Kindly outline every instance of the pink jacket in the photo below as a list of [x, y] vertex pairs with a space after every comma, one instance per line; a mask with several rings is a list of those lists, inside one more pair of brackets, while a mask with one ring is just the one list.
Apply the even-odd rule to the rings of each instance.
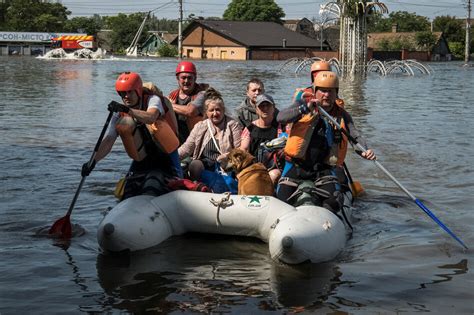
[[[178, 149], [180, 159], [190, 156], [194, 159], [199, 159], [207, 143], [212, 140], [211, 136], [209, 132], [207, 123], [208, 119], [198, 122], [193, 128], [190, 134], [186, 140]], [[242, 126], [237, 121], [226, 115], [224, 119], [225, 121], [225, 129], [217, 136], [217, 130], [213, 126], [214, 135], [219, 144], [220, 150], [224, 155], [234, 148], [240, 147], [241, 141]]]

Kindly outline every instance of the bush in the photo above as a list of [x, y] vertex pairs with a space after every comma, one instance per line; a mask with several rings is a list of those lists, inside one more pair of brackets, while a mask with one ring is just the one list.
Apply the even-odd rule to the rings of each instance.
[[158, 52], [161, 57], [174, 57], [178, 55], [178, 51], [177, 47], [173, 46], [169, 44], [163, 44], [158, 48]]
[[457, 60], [458, 59], [464, 59], [465, 49], [464, 43], [460, 42], [449, 42], [448, 44], [451, 52]]

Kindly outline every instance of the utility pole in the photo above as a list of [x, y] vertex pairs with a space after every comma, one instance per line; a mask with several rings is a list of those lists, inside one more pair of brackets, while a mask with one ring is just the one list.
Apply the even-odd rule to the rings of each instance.
[[470, 30], [471, 24], [470, 26], [471, 14], [471, 0], [467, 0], [467, 9], [466, 28], [465, 47], [465, 61], [464, 59], [466, 66], [469, 62], [470, 56]]
[[178, 34], [178, 49], [179, 59], [182, 59], [183, 55], [182, 42], [182, 31], [183, 13], [183, 7], [182, 0], [179, 0], [179, 15]]

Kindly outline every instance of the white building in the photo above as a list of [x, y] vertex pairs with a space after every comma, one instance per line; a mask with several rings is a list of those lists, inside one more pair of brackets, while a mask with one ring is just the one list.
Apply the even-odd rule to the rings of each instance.
[[65, 33], [52, 33], [30, 32], [6, 32], [0, 31], [0, 55], [42, 55], [51, 49], [51, 39], [63, 35], [85, 35], [87, 34]]

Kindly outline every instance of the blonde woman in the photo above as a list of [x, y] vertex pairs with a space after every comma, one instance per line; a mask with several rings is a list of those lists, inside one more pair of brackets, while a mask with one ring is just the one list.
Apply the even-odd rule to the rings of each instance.
[[220, 93], [212, 88], [208, 88], [204, 94], [204, 112], [207, 118], [199, 122], [195, 125], [186, 141], [178, 148], [178, 152], [180, 159], [188, 157], [192, 157], [192, 161], [189, 167], [189, 177], [193, 180], [200, 180], [202, 171], [206, 170], [213, 171], [216, 169], [216, 163], [226, 157], [233, 148], [240, 147], [241, 141], [242, 126], [237, 121], [226, 115], [225, 106], [224, 102]]

